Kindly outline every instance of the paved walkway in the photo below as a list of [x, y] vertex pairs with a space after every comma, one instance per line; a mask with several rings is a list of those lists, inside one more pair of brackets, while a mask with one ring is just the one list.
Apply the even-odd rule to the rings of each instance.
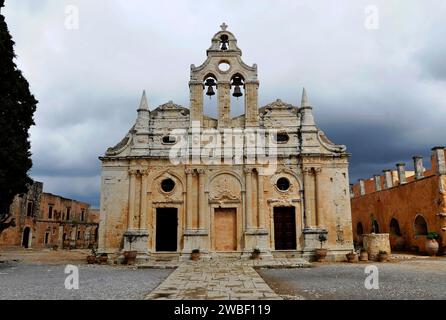
[[193, 299], [222, 300], [237, 300], [258, 299], [279, 300], [281, 299], [265, 282], [254, 269], [253, 267], [275, 268], [290, 268], [307, 267], [309, 263], [300, 259], [276, 259], [272, 261], [252, 260], [227, 260], [188, 262], [181, 263], [175, 271], [162, 283], [145, 298], [148, 299], [165, 299], [188, 300]]

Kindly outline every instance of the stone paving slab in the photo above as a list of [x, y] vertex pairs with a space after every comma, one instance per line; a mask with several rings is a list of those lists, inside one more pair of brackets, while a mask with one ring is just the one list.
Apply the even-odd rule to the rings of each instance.
[[[275, 259], [271, 261], [235, 260], [227, 261], [221, 260], [177, 262], [178, 267], [168, 278], [149, 294], [144, 298], [152, 300], [164, 299], [185, 300], [192, 299], [221, 300], [244, 300], [269, 299], [278, 300], [282, 299], [265, 282], [254, 269], [254, 267], [263, 268], [267, 268], [271, 267], [276, 268], [288, 268], [307, 267], [311, 265], [303, 259]], [[139, 268], [153, 268], [157, 265], [163, 265], [158, 262], [154, 262], [144, 265], [140, 265]]]
[[227, 264], [225, 268], [229, 268], [228, 264], [230, 263], [231, 266], [239, 266], [259, 268], [266, 268], [270, 269], [279, 268], [279, 269], [286, 268], [303, 268], [313, 266], [309, 262], [303, 259], [299, 258], [273, 258], [275, 259], [261, 260], [233, 259], [229, 260], [225, 259], [221, 259], [198, 261], [180, 261], [176, 260], [166, 261], [151, 261], [144, 263], [138, 265], [137, 267], [141, 269], [177, 269], [180, 265], [189, 264], [198, 265], [206, 262], [210, 263], [215, 262], [213, 263], [223, 262]]

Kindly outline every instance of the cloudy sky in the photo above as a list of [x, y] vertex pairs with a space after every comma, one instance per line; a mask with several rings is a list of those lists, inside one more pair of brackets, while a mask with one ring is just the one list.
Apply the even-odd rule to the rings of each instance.
[[[362, 0], [342, 1], [227, 1], [59, 0], [6, 0], [6, 7], [2, 10], [16, 44], [17, 64], [26, 76], [39, 103], [31, 136], [34, 166], [31, 173], [32, 177], [43, 182], [45, 191], [90, 202], [97, 207], [99, 203], [100, 168], [98, 156], [121, 139], [134, 122], [142, 90], [147, 89], [151, 109], [169, 100], [188, 106], [188, 84], [190, 64], [202, 64], [211, 38], [224, 20], [236, 36], [245, 62], [251, 65], [257, 62], [260, 82], [260, 104], [264, 105], [278, 98], [299, 106], [302, 86], [306, 87], [318, 124], [335, 143], [346, 144], [352, 154], [350, 168], [351, 182], [394, 167], [395, 162], [405, 161], [410, 167], [414, 153], [429, 156], [431, 147], [446, 144], [446, 40], [446, 1], [391, 1]], [[78, 29], [72, 15], [77, 10], [79, 14]]]

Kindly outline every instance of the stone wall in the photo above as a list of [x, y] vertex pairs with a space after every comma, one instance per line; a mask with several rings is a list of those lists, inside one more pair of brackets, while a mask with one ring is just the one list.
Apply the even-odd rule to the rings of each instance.
[[[420, 216], [426, 223], [426, 232], [437, 232], [441, 237], [438, 242], [445, 247], [446, 223], [446, 199], [445, 194], [446, 176], [437, 172], [436, 159], [432, 156], [432, 168], [424, 170], [422, 178], [417, 179], [413, 176], [409, 176], [402, 184], [397, 180], [392, 187], [388, 188], [383, 183], [382, 190], [377, 191], [366, 185], [366, 191], [364, 195], [359, 195], [359, 184], [354, 186], [354, 193], [351, 199], [353, 228], [355, 241], [361, 243], [361, 236], [358, 232], [358, 225], [362, 225], [363, 233], [372, 233], [372, 228], [371, 214], [375, 218], [379, 227], [379, 232], [390, 233], [390, 241], [393, 247], [402, 235], [405, 241], [405, 250], [425, 251], [426, 234], [419, 234], [415, 225], [415, 220]], [[396, 234], [390, 227], [392, 219], [399, 224], [400, 235]]]

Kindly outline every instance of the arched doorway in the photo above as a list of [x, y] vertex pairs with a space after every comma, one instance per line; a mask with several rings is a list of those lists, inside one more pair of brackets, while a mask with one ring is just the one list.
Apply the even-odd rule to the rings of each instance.
[[394, 218], [392, 218], [390, 224], [390, 234], [394, 236], [401, 236], [401, 233], [398, 221]]
[[24, 248], [28, 248], [29, 247], [29, 243], [30, 237], [31, 232], [29, 227], [25, 227], [24, 232], [23, 230], [22, 245]]
[[415, 220], [414, 223], [414, 232], [416, 236], [425, 235], [429, 234], [428, 233], [428, 228], [427, 223], [423, 216], [419, 215], [418, 215]]
[[372, 233], [380, 233], [379, 230], [379, 226], [376, 220], [373, 220], [372, 227]]
[[356, 232], [359, 239], [360, 236], [361, 238], [364, 232], [363, 229], [363, 226], [361, 222], [358, 222], [357, 225]]

